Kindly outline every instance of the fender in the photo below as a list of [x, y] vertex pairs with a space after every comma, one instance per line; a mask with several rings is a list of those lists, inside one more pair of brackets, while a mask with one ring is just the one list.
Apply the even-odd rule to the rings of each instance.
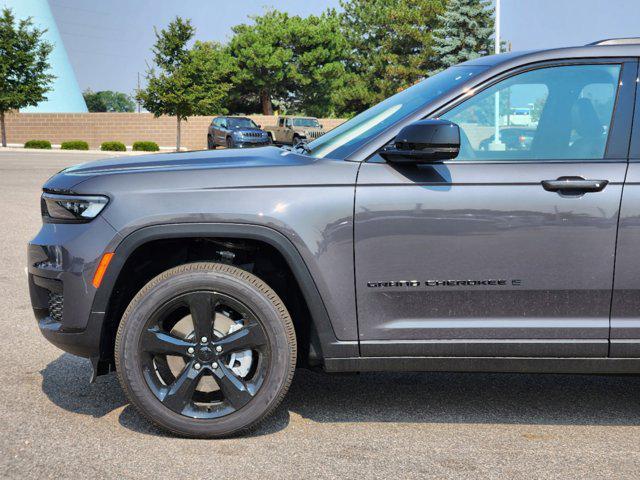
[[320, 356], [324, 358], [336, 357], [341, 358], [359, 356], [358, 341], [339, 341], [336, 337], [323, 300], [304, 260], [292, 242], [280, 232], [268, 227], [250, 224], [214, 223], [179, 223], [177, 224], [162, 224], [143, 227], [129, 234], [118, 245], [111, 249], [115, 254], [96, 294], [92, 305], [91, 316], [104, 316], [116, 281], [127, 259], [140, 246], [151, 241], [165, 239], [191, 237], [239, 238], [262, 241], [272, 246], [282, 255], [297, 280], [310, 312], [321, 349]]

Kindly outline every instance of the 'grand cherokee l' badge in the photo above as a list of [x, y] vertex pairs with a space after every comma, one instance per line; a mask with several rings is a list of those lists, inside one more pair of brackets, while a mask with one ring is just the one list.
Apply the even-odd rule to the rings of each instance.
[[379, 282], [367, 282], [367, 286], [371, 288], [407, 287], [418, 287], [422, 285], [429, 287], [467, 286], [504, 286], [508, 285], [517, 286], [522, 286], [522, 280], [518, 279], [514, 279], [510, 281], [503, 279], [486, 279], [484, 280], [427, 280], [423, 282], [416, 280], [387, 281]]

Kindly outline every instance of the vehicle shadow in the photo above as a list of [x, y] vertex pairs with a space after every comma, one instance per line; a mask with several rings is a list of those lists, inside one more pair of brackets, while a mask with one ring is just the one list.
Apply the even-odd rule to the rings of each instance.
[[[333, 375], [299, 369], [281, 407], [251, 435], [258, 436], [274, 433], [288, 427], [291, 413], [318, 423], [354, 422], [447, 423], [630, 426], [640, 425], [640, 376], [615, 376], [453, 373], [376, 373]], [[88, 383], [90, 368], [88, 361], [64, 353], [42, 371], [42, 390], [55, 405], [75, 413], [100, 418], [120, 409], [117, 420], [124, 427], [137, 432], [153, 435], [167, 435], [147, 421], [127, 402], [115, 375], [102, 376], [93, 384]]]

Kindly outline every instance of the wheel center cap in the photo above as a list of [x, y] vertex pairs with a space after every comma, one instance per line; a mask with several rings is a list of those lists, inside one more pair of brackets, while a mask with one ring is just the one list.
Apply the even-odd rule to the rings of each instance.
[[208, 346], [203, 346], [198, 349], [196, 357], [197, 356], [198, 360], [204, 362], [208, 362], [214, 359], [215, 357], [215, 352]]

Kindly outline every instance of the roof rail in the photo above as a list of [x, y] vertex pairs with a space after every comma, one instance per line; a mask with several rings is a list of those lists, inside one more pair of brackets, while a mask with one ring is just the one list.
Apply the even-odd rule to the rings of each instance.
[[626, 38], [617, 38], [605, 39], [601, 40], [591, 43], [587, 44], [587, 46], [592, 46], [615, 45], [639, 44], [640, 44], [640, 37], [628, 37]]

